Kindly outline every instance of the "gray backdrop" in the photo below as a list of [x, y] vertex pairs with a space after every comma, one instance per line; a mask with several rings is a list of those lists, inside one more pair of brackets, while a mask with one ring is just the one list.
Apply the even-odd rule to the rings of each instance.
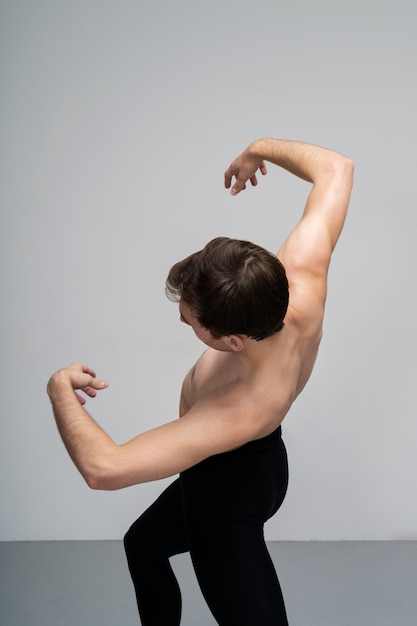
[[164, 282], [169, 266], [219, 234], [250, 239], [275, 251], [300, 216], [310, 186], [273, 167], [260, 187], [232, 199], [223, 188], [223, 170], [248, 142], [262, 135], [304, 140], [334, 148], [355, 159], [356, 180], [349, 219], [333, 259], [323, 345], [313, 378], [283, 424], [290, 457], [291, 482], [285, 505], [267, 527], [268, 539], [417, 539], [415, 366], [416, 330], [416, 210], [414, 182], [416, 166], [416, 3], [412, 0], [291, 1], [256, 0], [169, 1], [97, 0], [3, 0], [0, 4], [1, 88], [1, 258], [1, 540], [119, 539], [130, 522], [152, 501], [167, 481], [138, 486], [112, 493], [90, 491], [72, 465], [57, 434], [44, 388], [50, 373], [76, 359], [88, 363], [112, 384], [88, 409], [118, 443], [177, 415], [180, 381], [203, 348], [189, 330], [179, 323], [177, 307], [165, 299]]

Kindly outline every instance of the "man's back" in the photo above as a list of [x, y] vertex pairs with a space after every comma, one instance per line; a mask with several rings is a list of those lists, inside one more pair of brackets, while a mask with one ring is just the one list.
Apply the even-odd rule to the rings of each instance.
[[241, 407], [242, 418], [253, 422], [253, 439], [265, 436], [277, 428], [284, 418], [294, 400], [302, 390], [310, 377], [316, 358], [321, 338], [321, 325], [323, 316], [316, 315], [315, 327], [304, 328], [297, 314], [290, 305], [285, 320], [284, 328], [273, 336], [260, 341], [246, 339], [244, 347], [240, 352], [224, 351], [208, 347], [185, 377], [181, 393], [180, 416], [184, 415], [195, 405], [212, 397], [214, 404], [220, 397], [222, 403], [234, 408]]

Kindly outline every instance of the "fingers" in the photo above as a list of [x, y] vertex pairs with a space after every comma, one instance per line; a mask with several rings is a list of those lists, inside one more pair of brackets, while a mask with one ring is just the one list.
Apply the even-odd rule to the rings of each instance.
[[89, 375], [93, 378], [96, 378], [96, 374], [94, 370], [93, 370], [89, 367], [80, 363], [71, 363], [73, 364], [69, 365], [67, 369], [71, 370], [75, 370], [75, 371], [84, 373]]
[[[103, 389], [108, 387], [108, 383], [105, 381], [97, 381], [96, 379], [92, 379], [91, 384], [83, 387], [79, 390], [81, 391], [91, 398], [95, 398], [97, 395], [97, 390]], [[86, 403], [86, 399], [74, 389], [74, 392], [78, 400], [83, 407]], [[95, 388], [92, 385], [94, 384]]]
[[[232, 165], [226, 170], [224, 180], [225, 188], [228, 189], [231, 187], [231, 195], [235, 196], [242, 191], [246, 189], [246, 184], [249, 179], [252, 186], [257, 186], [258, 182], [256, 172], [258, 168], [257, 167], [254, 173], [254, 169], [243, 172], [241, 167], [232, 163]], [[263, 176], [267, 174], [267, 170], [264, 160], [259, 165], [259, 170]], [[235, 178], [235, 182], [232, 187], [232, 179]]]
[[97, 390], [101, 390], [107, 388], [109, 384], [104, 380], [96, 378], [96, 372], [87, 366], [79, 363], [73, 363], [63, 370], [69, 375], [69, 379], [74, 390], [81, 390], [90, 397], [93, 398], [97, 395]]
[[78, 392], [81, 391], [91, 398], [96, 397], [98, 390], [102, 390], [108, 387], [109, 383], [104, 380], [98, 380], [94, 371], [87, 366], [78, 363], [74, 363], [56, 372], [51, 377], [48, 382], [47, 391], [50, 397], [63, 393], [67, 393], [69, 385], [71, 387], [77, 400], [82, 406], [86, 403], [86, 399]]
[[231, 193], [232, 195], [236, 195], [242, 191], [246, 189], [246, 180], [248, 179], [241, 179], [237, 177], [235, 183], [232, 188]]
[[231, 187], [233, 177], [235, 177], [236, 181], [231, 190], [231, 195], [237, 195], [238, 193], [246, 188], [246, 178], [239, 177], [239, 169], [230, 166], [225, 173], [225, 188], [228, 189]]
[[[81, 391], [91, 398], [95, 398], [97, 395], [97, 390], [107, 388], [109, 384], [105, 381], [96, 381], [94, 378], [93, 381], [96, 386], [96, 389], [89, 385], [81, 388], [80, 391]], [[74, 389], [74, 392], [80, 404], [83, 406], [86, 404], [86, 399], [79, 393]]]
[[81, 395], [76, 392], [74, 392], [81, 406], [84, 406], [86, 403], [86, 399], [81, 396]]
[[83, 388], [82, 387], [82, 391], [90, 397], [93, 398], [97, 395], [97, 391], [93, 388], [91, 386], [87, 386]]
[[95, 396], [96, 394], [96, 390], [100, 390], [108, 387], [108, 382], [103, 380], [99, 380], [95, 378], [91, 378], [91, 379], [86, 387], [87, 388], [91, 390], [92, 393], [93, 391]]
[[88, 388], [95, 394], [95, 390], [99, 390], [108, 387], [108, 382], [103, 380], [98, 380], [96, 377], [96, 372], [87, 366], [79, 363], [74, 363], [66, 368], [70, 375], [72, 382], [77, 384], [77, 388], [84, 390]]
[[89, 366], [82, 365], [82, 371], [87, 374], [88, 374], [93, 378], [95, 379], [96, 378], [96, 374], [95, 371], [88, 367]]
[[231, 168], [229, 167], [226, 171], [224, 177], [224, 184], [226, 189], [228, 189], [230, 188], [233, 174], [231, 172]]

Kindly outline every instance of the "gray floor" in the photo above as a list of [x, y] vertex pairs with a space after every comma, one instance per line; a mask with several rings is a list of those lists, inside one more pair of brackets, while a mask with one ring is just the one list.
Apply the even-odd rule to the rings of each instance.
[[[273, 542], [268, 545], [282, 584], [291, 626], [417, 626], [417, 542]], [[28, 542], [0, 543], [0, 626], [134, 626], [138, 621], [132, 588], [127, 571], [121, 542]], [[173, 565], [182, 588], [184, 608], [182, 626], [213, 626], [215, 623], [204, 603], [196, 583], [188, 555], [173, 558]]]

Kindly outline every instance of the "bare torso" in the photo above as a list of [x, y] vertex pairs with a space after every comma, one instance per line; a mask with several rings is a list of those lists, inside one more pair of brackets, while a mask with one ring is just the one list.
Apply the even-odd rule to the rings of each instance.
[[270, 338], [257, 342], [249, 339], [250, 359], [245, 360], [245, 353], [225, 352], [208, 347], [184, 379], [180, 402], [180, 416], [184, 416], [199, 401], [221, 397], [235, 409], [237, 404], [241, 405], [245, 416], [250, 412], [258, 423], [254, 438], [259, 438], [267, 435], [278, 427], [286, 415], [293, 402], [308, 381], [316, 359], [321, 337], [321, 320], [316, 318], [315, 329], [306, 333], [302, 324], [297, 323], [297, 317], [290, 308], [283, 329]]

